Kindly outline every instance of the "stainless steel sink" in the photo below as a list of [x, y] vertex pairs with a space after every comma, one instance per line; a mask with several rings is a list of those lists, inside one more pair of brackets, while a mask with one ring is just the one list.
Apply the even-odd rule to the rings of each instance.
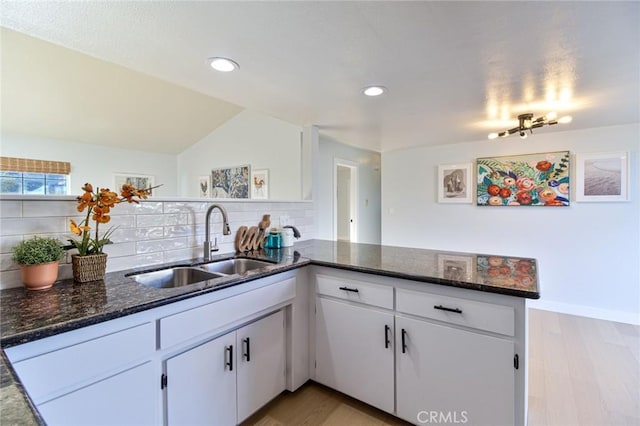
[[172, 268], [132, 275], [130, 277], [137, 282], [144, 285], [160, 288], [169, 288], [180, 287], [221, 277], [225, 275], [212, 272], [208, 272], [200, 268], [188, 267], [176, 267]]
[[257, 269], [272, 265], [274, 263], [252, 259], [242, 258], [233, 258], [235, 259], [230, 259], [218, 261], [206, 264], [200, 265], [201, 268], [209, 272], [218, 273], [227, 275], [240, 274], [247, 272], [251, 270]]

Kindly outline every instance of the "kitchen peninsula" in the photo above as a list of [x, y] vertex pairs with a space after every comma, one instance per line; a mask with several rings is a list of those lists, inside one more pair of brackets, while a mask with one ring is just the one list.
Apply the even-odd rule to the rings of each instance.
[[[262, 291], [261, 300], [275, 285], [288, 285], [291, 290], [270, 305], [288, 315], [306, 315], [306, 321], [287, 321], [287, 336], [302, 347], [312, 347], [305, 353], [287, 352], [287, 374], [295, 373], [295, 378], [287, 377], [286, 389], [293, 391], [308, 379], [313, 379], [415, 423], [435, 409], [481, 419], [488, 409], [501, 420], [510, 418], [513, 424], [526, 424], [526, 298], [539, 299], [536, 261], [531, 259], [315, 240], [299, 242], [291, 249], [265, 251], [253, 256], [275, 262], [270, 267], [172, 289], [147, 288], [128, 277], [132, 270], [109, 273], [104, 283], [78, 285], [68, 280], [58, 282], [51, 290], [35, 293], [19, 288], [0, 290], [2, 361], [2, 424], [17, 420], [26, 425], [43, 423], [38, 412], [40, 407], [65, 396], [63, 390], [35, 396], [38, 409], [31, 409], [20, 382], [9, 370], [23, 359], [11, 353], [20, 346], [63, 335], [160, 310], [162, 314], [149, 320], [154, 330], [181, 314], [169, 310], [181, 303], [192, 312], [205, 307], [198, 304], [203, 298], [214, 304], [232, 303], [233, 298]], [[423, 355], [437, 363], [455, 357], [457, 373], [450, 379], [466, 381], [446, 384], [434, 376], [430, 382], [439, 386], [437, 394], [446, 395], [455, 386], [466, 406], [455, 406], [442, 399], [427, 407], [421, 399], [422, 392], [416, 392], [410, 378], [425, 380], [408, 370], [415, 359], [405, 364], [401, 354], [412, 356], [423, 349], [423, 337], [443, 350]], [[347, 352], [336, 352], [327, 342], [348, 340], [350, 325], [374, 324], [380, 318], [380, 327], [370, 333], [379, 342], [381, 361], [367, 345], [368, 331], [358, 330], [357, 344], [367, 349], [387, 383], [368, 393], [369, 385], [357, 381], [358, 365], [343, 373], [339, 362], [350, 350], [349, 344], [337, 345]], [[498, 392], [511, 392], [500, 396], [497, 407], [481, 407], [472, 400], [478, 396], [472, 393], [465, 399], [463, 390], [485, 386], [488, 372], [499, 377]], [[164, 337], [162, 342], [152, 344], [154, 353], [148, 357], [154, 373], [165, 370], [167, 362], [179, 351], [176, 344], [163, 352], [165, 342], [174, 337]], [[151, 418], [162, 424], [165, 411], [157, 395], [168, 389], [154, 386], [150, 405], [155, 411]], [[225, 327], [229, 330], [243, 330], [245, 318]], [[203, 263], [201, 258], [161, 267]], [[272, 316], [268, 307], [254, 317]], [[443, 365], [436, 365], [428, 371], [435, 374]], [[366, 360], [354, 359], [355, 363], [366, 367]], [[220, 335], [216, 330], [204, 340]], [[5, 350], [12, 362], [5, 364]], [[372, 376], [370, 371], [362, 370], [362, 374]], [[466, 346], [467, 354], [457, 351]], [[394, 376], [399, 384], [394, 389]]]

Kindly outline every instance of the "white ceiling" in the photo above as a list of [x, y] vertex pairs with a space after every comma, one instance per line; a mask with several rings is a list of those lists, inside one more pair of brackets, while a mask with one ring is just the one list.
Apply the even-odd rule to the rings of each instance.
[[[317, 125], [322, 133], [344, 143], [380, 151], [420, 145], [436, 145], [485, 139], [488, 133], [515, 125], [518, 113], [531, 112], [537, 115], [553, 110], [575, 117], [571, 124], [535, 130], [539, 133], [640, 122], [640, 2], [402, 2], [394, 1], [348, 2], [313, 1], [279, 2], [158, 1], [148, 2], [1, 2], [0, 24], [226, 101], [301, 125]], [[206, 57], [227, 56], [241, 64], [239, 72], [218, 74], [207, 68]], [[368, 84], [382, 84], [390, 90], [380, 98], [365, 98], [359, 91]]]

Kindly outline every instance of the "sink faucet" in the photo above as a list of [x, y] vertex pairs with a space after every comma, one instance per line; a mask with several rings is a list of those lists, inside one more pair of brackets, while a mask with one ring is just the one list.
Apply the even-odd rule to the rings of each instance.
[[221, 205], [217, 204], [212, 204], [208, 209], [206, 213], [205, 222], [205, 231], [204, 254], [204, 260], [206, 261], [211, 260], [211, 251], [218, 251], [217, 238], [212, 245], [210, 238], [210, 218], [212, 213], [214, 209], [218, 208], [222, 214], [223, 222], [223, 235], [230, 235], [231, 231], [229, 226], [227, 212]]

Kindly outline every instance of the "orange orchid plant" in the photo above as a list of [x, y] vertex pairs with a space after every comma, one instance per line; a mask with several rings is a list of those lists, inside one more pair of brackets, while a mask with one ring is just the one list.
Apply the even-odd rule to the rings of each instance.
[[[70, 221], [70, 228], [72, 233], [82, 238], [78, 239], [68, 239], [71, 245], [64, 247], [68, 249], [76, 248], [80, 256], [103, 253], [103, 246], [111, 243], [110, 237], [116, 228], [112, 227], [100, 238], [99, 229], [99, 225], [108, 223], [110, 220], [110, 213], [112, 208], [117, 204], [124, 201], [131, 203], [140, 203], [134, 197], [141, 199], [146, 199], [155, 187], [144, 189], [138, 189], [128, 184], [122, 185], [121, 191], [120, 195], [107, 188], [98, 188], [94, 191], [93, 187], [90, 183], [86, 183], [82, 188], [83, 194], [77, 198], [78, 204], [77, 209], [80, 213], [86, 211], [86, 217], [81, 221], [79, 225], [72, 219]], [[91, 227], [89, 224], [90, 219], [95, 221], [95, 229], [94, 237], [91, 237]]]

